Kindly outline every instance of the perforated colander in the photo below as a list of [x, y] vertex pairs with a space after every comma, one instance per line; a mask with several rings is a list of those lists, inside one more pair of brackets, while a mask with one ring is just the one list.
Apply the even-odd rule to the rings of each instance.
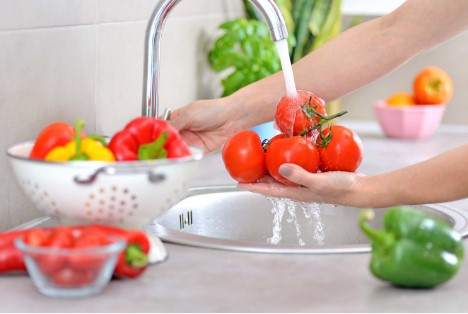
[[152, 221], [185, 196], [189, 182], [196, 170], [203, 153], [201, 149], [191, 147], [192, 156], [176, 159], [171, 159], [114, 163], [90, 161], [78, 161], [59, 163], [28, 159], [33, 142], [27, 142], [15, 145], [8, 149], [7, 153], [18, 182], [28, 197], [37, 207], [41, 211], [48, 215], [56, 217], [65, 223], [103, 223], [128, 227], [139, 227]]

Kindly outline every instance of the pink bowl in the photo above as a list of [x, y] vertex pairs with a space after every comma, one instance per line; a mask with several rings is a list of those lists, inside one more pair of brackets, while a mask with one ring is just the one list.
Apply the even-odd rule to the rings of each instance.
[[394, 107], [386, 105], [385, 101], [379, 99], [374, 106], [374, 110], [377, 118], [385, 134], [389, 137], [408, 139], [421, 139], [432, 135], [437, 129], [441, 121], [447, 105], [415, 105], [399, 107]]

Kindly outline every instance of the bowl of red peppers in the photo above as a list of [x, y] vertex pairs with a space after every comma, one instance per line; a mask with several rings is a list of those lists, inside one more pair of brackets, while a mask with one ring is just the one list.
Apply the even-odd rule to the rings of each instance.
[[65, 224], [96, 223], [113, 225], [123, 227], [139, 227], [152, 221], [185, 196], [190, 180], [194, 175], [199, 163], [203, 156], [203, 150], [186, 144], [176, 129], [167, 120], [145, 117], [138, 117], [129, 122], [124, 128], [108, 138], [92, 134], [86, 134], [84, 121], [78, 119], [74, 127], [64, 122], [55, 122], [45, 127], [34, 141], [20, 143], [8, 148], [7, 154], [18, 182], [25, 193], [38, 209], [47, 215], [56, 217]]

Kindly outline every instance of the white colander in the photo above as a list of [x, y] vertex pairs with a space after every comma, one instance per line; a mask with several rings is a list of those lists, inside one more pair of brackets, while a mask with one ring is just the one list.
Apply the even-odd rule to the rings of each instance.
[[92, 161], [78, 161], [59, 163], [28, 159], [29, 153], [35, 143], [26, 141], [8, 148], [7, 153], [18, 182], [28, 197], [37, 207], [41, 211], [48, 215], [56, 217], [64, 223], [102, 223], [125, 227], [139, 227], [152, 221], [184, 197], [190, 180], [193, 176], [203, 155], [202, 149], [190, 147], [192, 155], [188, 157], [173, 159], [113, 163]]

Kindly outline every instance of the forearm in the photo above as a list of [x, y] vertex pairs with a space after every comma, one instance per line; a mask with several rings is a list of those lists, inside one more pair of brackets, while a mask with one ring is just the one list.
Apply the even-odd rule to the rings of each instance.
[[373, 176], [363, 177], [358, 181], [356, 186], [358, 193], [353, 194], [356, 202], [358, 198], [365, 198], [367, 203], [375, 207], [384, 207], [403, 204], [413, 205], [412, 204], [436, 203], [445, 202], [468, 197], [468, 144], [446, 152], [428, 160], [395, 171]]
[[[294, 64], [293, 69], [297, 89], [309, 90], [327, 101], [336, 99], [384, 75], [418, 54], [425, 51], [463, 31], [468, 25], [468, 0], [408, 0], [400, 8], [390, 14], [359, 25], [348, 30]], [[275, 107], [278, 101], [285, 93], [285, 85], [282, 73], [278, 73], [244, 88], [232, 96], [240, 112], [247, 116], [242, 117], [246, 127], [273, 119]]]

